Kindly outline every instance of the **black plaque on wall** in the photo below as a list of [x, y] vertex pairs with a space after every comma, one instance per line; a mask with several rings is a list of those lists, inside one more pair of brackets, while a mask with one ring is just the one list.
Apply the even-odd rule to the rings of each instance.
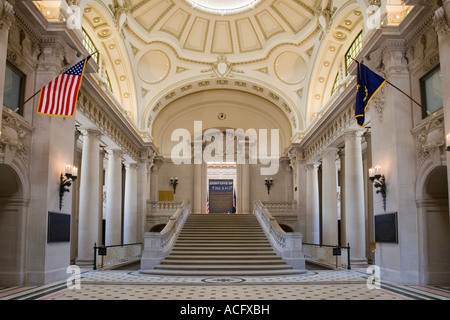
[[377, 215], [374, 216], [375, 222], [375, 241], [378, 242], [394, 243], [398, 243], [398, 235], [397, 216], [397, 212], [393, 213], [389, 213]]
[[71, 217], [69, 214], [65, 214], [53, 212], [48, 212], [47, 242], [70, 242], [70, 221]]

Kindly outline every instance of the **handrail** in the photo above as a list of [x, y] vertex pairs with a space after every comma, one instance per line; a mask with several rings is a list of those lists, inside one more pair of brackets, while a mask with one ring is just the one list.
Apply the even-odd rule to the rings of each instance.
[[[93, 269], [96, 270], [98, 268], [102, 270], [109, 269], [133, 262], [137, 261], [141, 258], [142, 250], [142, 243], [129, 243], [131, 244], [115, 245], [105, 246], [103, 245], [98, 247], [96, 243], [94, 246], [94, 264]], [[99, 261], [99, 264], [96, 263]]]
[[261, 201], [254, 201], [254, 213], [264, 231], [268, 237], [274, 249], [281, 257], [284, 260], [288, 263], [295, 269], [305, 270], [305, 260], [302, 249], [302, 233], [298, 232], [285, 232], [280, 226], [274, 217], [270, 213], [267, 208], [263, 205]]
[[141, 260], [141, 270], [152, 269], [163, 260], [166, 255], [170, 252], [186, 220], [190, 213], [189, 205], [189, 201], [185, 200], [178, 207], [174, 214], [170, 217], [168, 222], [161, 232], [146, 232], [144, 235], [144, 247]]
[[305, 255], [305, 259], [312, 262], [332, 268], [344, 268], [349, 270], [351, 269], [350, 258], [350, 246], [348, 243], [347, 247], [327, 245], [314, 244], [308, 243], [303, 243], [303, 247]]

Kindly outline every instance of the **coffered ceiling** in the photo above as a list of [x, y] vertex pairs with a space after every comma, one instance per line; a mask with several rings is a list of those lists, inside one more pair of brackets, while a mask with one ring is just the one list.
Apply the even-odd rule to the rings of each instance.
[[332, 87], [346, 51], [354, 38], [363, 28], [362, 0], [249, 0], [243, 1], [219, 0], [94, 0], [85, 2], [83, 21], [83, 26], [99, 49], [102, 57], [101, 67], [111, 80], [112, 92], [124, 108], [124, 112], [151, 140], [154, 135], [153, 127], [162, 109], [185, 96], [200, 91], [214, 92], [218, 89], [236, 90], [261, 97], [278, 107], [290, 125], [291, 142], [295, 142], [330, 96]]

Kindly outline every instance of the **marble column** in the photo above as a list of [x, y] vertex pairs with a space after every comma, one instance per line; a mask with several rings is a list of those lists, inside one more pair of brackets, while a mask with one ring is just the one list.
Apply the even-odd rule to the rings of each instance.
[[345, 174], [344, 178], [345, 182], [345, 220], [346, 240], [349, 244], [351, 248], [351, 264], [359, 263], [367, 264], [366, 253], [365, 210], [365, 200], [364, 189], [361, 138], [362, 132], [358, 131], [353, 131], [344, 133], [345, 147]]
[[149, 230], [146, 230], [147, 201], [150, 199], [149, 194], [150, 185], [149, 176], [149, 168], [151, 160], [146, 159], [142, 159], [138, 164], [137, 173], [137, 242], [144, 242], [144, 233]]
[[[450, 134], [450, 90], [444, 90], [450, 87], [450, 59], [446, 58], [450, 56], [450, 0], [444, 0], [442, 6], [434, 13], [434, 24], [437, 35], [438, 33], [439, 50], [441, 73], [442, 88], [444, 88], [443, 93], [444, 131], [446, 135]], [[450, 177], [450, 152], [446, 152], [447, 176]], [[450, 197], [450, 179], [448, 179], [449, 199]]]
[[193, 212], [194, 214], [198, 214], [202, 212], [202, 164], [193, 164], [194, 175], [193, 180], [193, 194], [194, 198], [193, 203]]
[[106, 216], [105, 245], [121, 245], [122, 229], [121, 227], [122, 223], [122, 159], [123, 151], [118, 149], [107, 149], [108, 157], [108, 164], [106, 180]]
[[137, 173], [138, 163], [128, 163], [128, 161], [125, 165], [126, 174], [125, 175], [125, 182], [124, 205], [124, 210], [123, 243], [126, 244], [137, 243], [138, 222], [137, 209], [137, 194], [138, 190], [137, 185]]
[[[0, 13], [0, 70], [3, 70], [0, 73], [0, 102], [3, 107], [4, 93], [4, 87], [6, 64], [7, 59], [9, 31], [12, 24], [15, 19], [14, 16], [14, 11], [12, 5], [5, 0], [0, 0], [0, 6], [4, 9]], [[1, 135], [2, 117], [2, 112], [3, 108], [1, 106], [0, 110], [0, 133]]]
[[98, 191], [100, 187], [99, 182], [100, 171], [99, 164], [99, 155], [101, 132], [97, 130], [82, 130], [83, 138], [83, 142], [81, 166], [80, 170], [79, 209], [78, 246], [78, 255], [76, 260], [77, 264], [93, 264], [93, 248], [96, 243], [98, 245], [99, 204], [101, 199]]
[[240, 200], [242, 202], [241, 207], [242, 211], [237, 213], [241, 213], [245, 214], [250, 213], [251, 208], [250, 203], [250, 169], [250, 165], [248, 161], [245, 162], [245, 163], [241, 165], [242, 167], [242, 181], [241, 185], [242, 189], [242, 193], [241, 194], [242, 196]]
[[317, 163], [315, 164], [310, 164], [306, 165], [307, 174], [306, 207], [306, 233], [305, 242], [315, 244], [320, 244], [320, 213], [319, 190], [318, 172], [319, 164]]
[[322, 241], [324, 245], [338, 245], [338, 235], [337, 192], [337, 178], [336, 159], [338, 148], [327, 148], [322, 154]]

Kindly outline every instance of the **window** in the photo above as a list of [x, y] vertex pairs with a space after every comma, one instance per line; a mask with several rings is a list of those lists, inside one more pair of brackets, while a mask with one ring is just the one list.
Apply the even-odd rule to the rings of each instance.
[[362, 49], [362, 37], [363, 35], [362, 30], [355, 39], [348, 50], [345, 56], [345, 61], [346, 73], [351, 64]]
[[108, 88], [112, 93], [112, 88], [109, 76], [107, 71], [105, 71], [105, 75], [106, 83], [108, 87]]
[[339, 72], [338, 72], [335, 79], [332, 89], [332, 94], [331, 92], [332, 96], [336, 91], [338, 89], [339, 79]]
[[24, 95], [25, 75], [12, 65], [7, 62], [6, 66], [5, 75], [4, 92], [4, 96], [3, 105], [16, 112], [21, 115], [23, 115], [23, 107], [22, 105], [24, 101], [23, 97]]
[[[437, 111], [443, 107], [442, 85], [441, 78], [441, 69], [439, 65], [438, 65], [421, 79], [421, 83], [422, 103], [426, 110], [432, 113]], [[427, 115], [427, 114], [424, 110], [423, 115], [424, 119]]]
[[89, 36], [84, 29], [82, 29], [83, 37], [83, 45], [87, 48], [88, 52], [92, 55], [92, 57], [97, 64], [99, 64], [99, 53], [91, 38]]

